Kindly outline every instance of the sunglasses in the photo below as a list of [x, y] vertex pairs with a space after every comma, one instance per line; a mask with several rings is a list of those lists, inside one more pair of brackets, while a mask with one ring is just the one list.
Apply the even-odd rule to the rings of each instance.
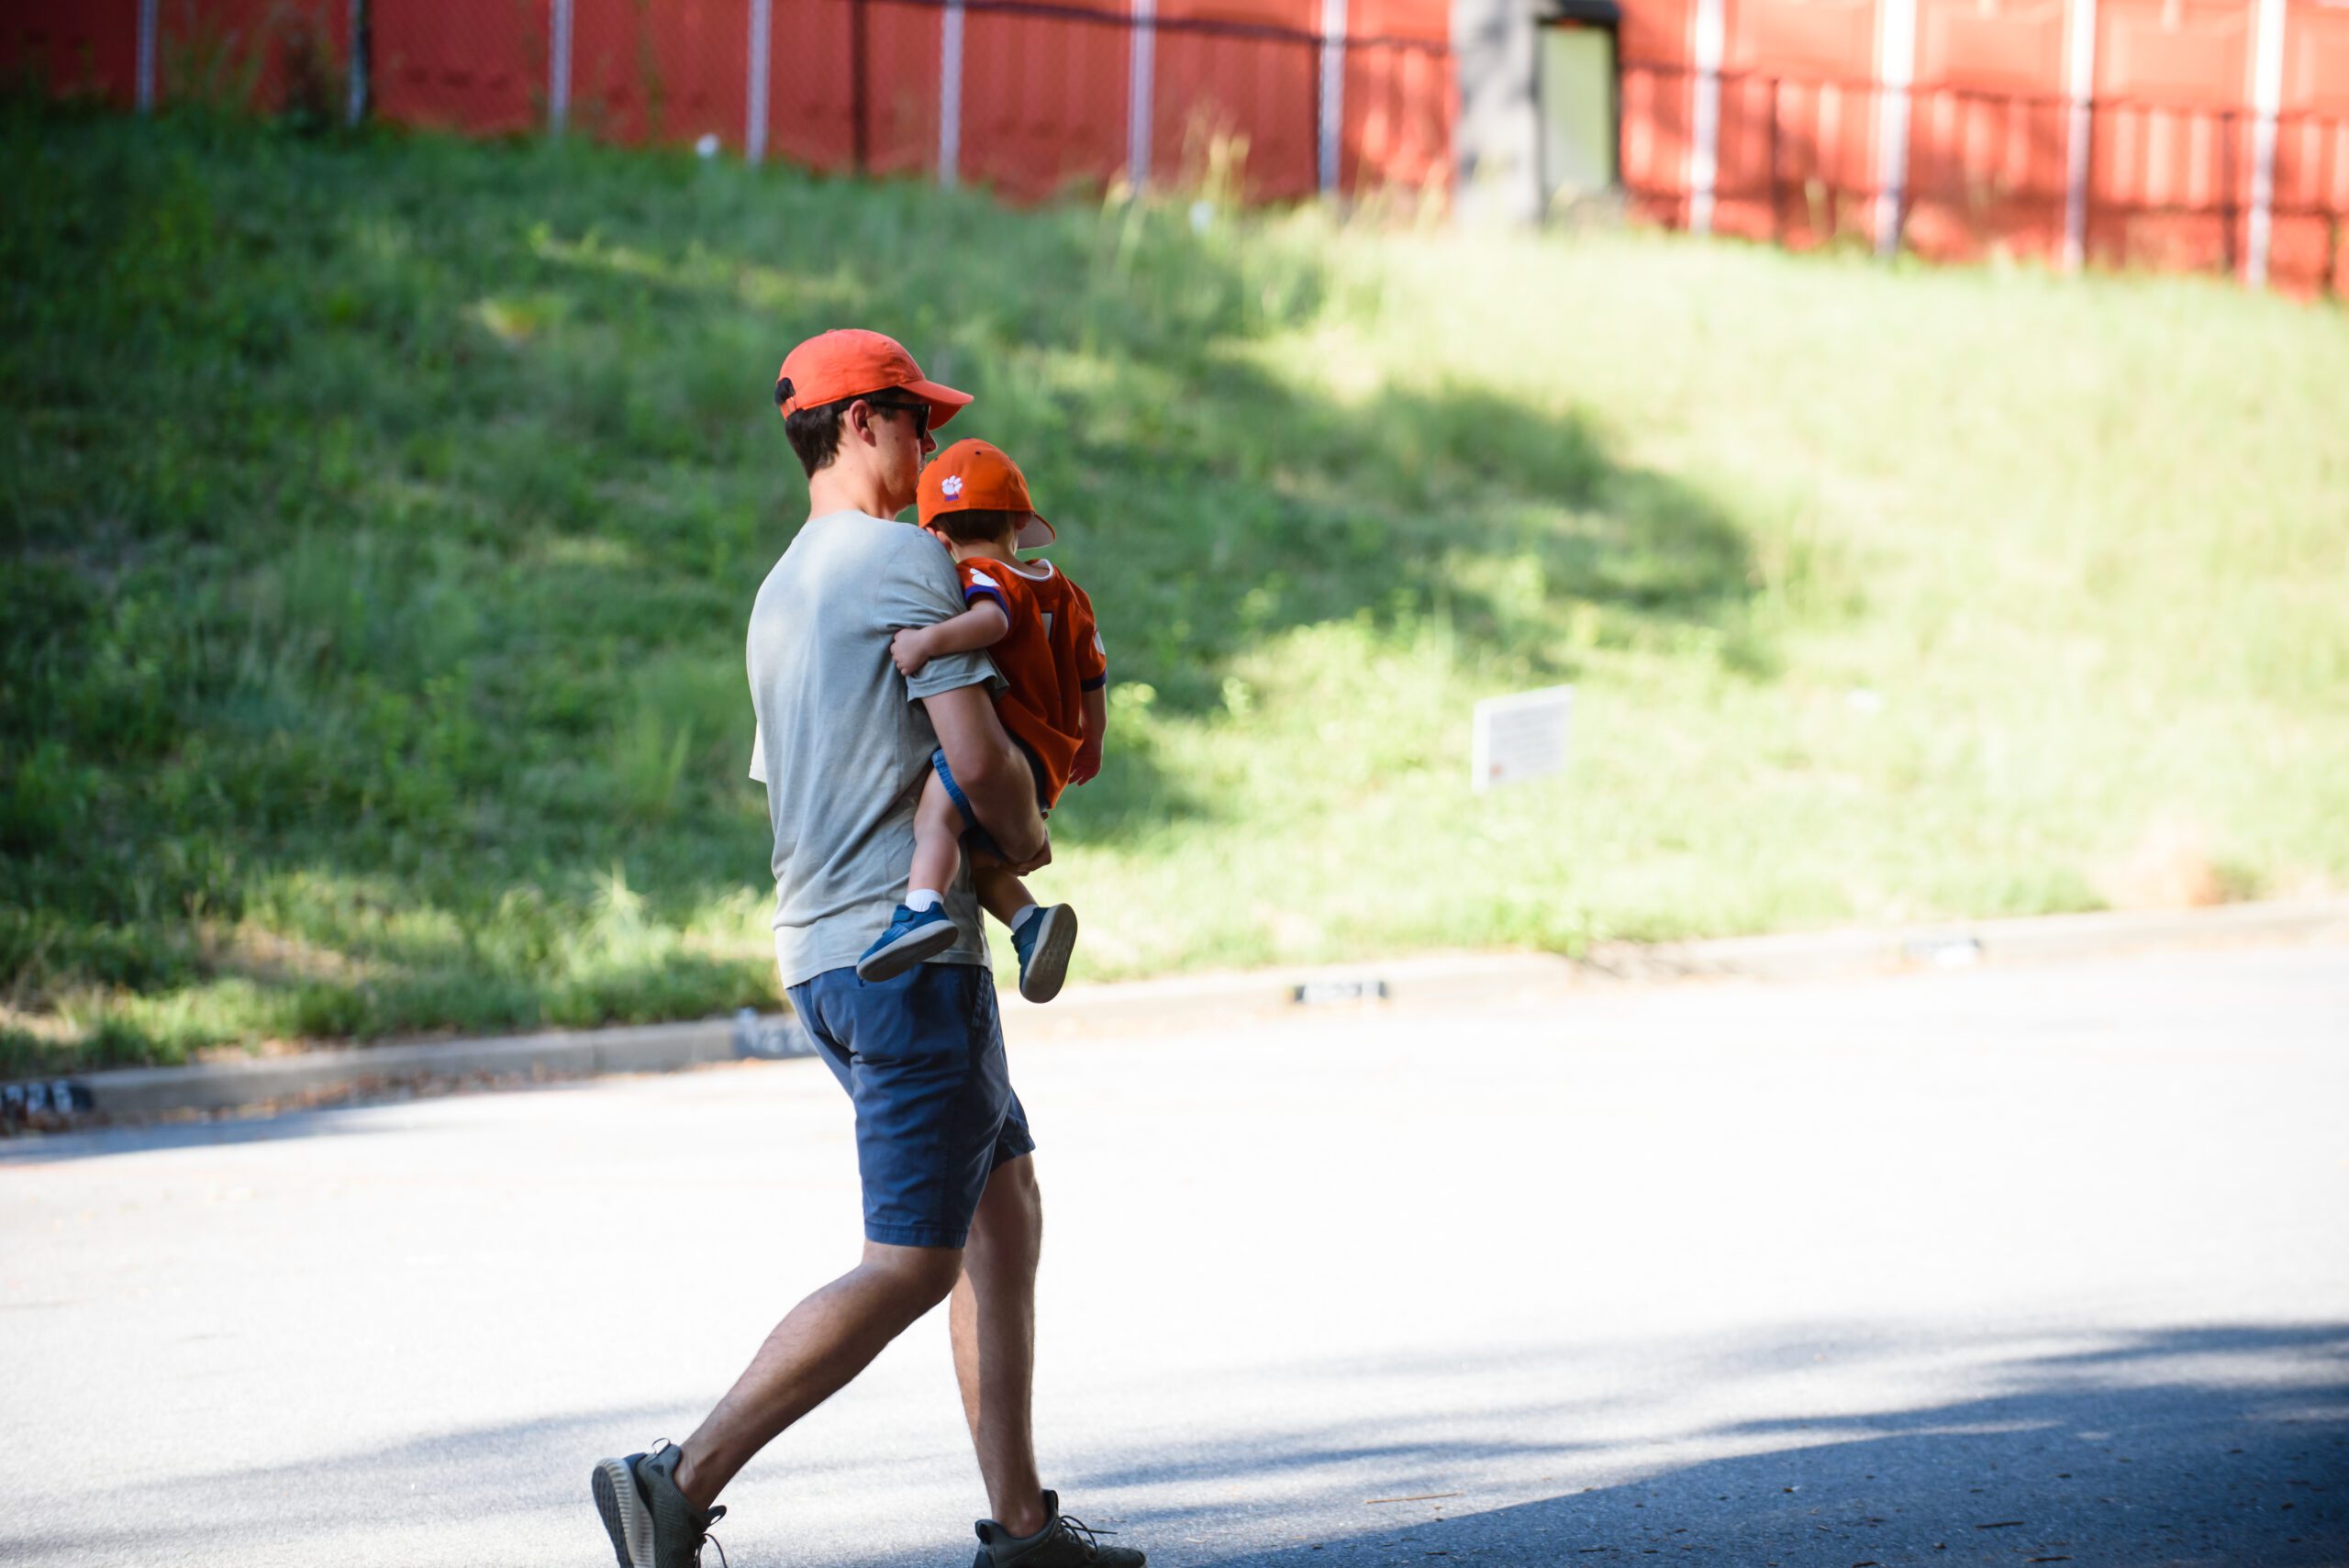
[[868, 406], [874, 410], [894, 414], [906, 414], [913, 418], [917, 438], [927, 437], [932, 409], [927, 402], [903, 402], [892, 400], [866, 399]]

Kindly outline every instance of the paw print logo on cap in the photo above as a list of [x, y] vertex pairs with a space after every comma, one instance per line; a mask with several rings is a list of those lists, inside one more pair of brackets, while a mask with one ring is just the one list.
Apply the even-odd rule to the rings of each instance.
[[948, 498], [958, 497], [963, 489], [964, 482], [961, 475], [953, 475], [944, 479], [941, 484], [941, 493]]

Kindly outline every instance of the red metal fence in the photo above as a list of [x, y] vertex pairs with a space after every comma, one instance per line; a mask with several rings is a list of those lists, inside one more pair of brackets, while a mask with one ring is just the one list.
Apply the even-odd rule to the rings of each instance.
[[[1890, 89], [1876, 82], [1809, 79], [1742, 72], [1720, 73], [1710, 229], [1803, 249], [1838, 241], [1875, 246], [1887, 220], [1900, 247], [1937, 260], [1977, 260], [1992, 255], [2060, 257], [2076, 232], [2087, 260], [2103, 265], [2241, 272], [2254, 206], [2254, 117], [2241, 108], [2151, 103], [2092, 102], [1942, 85]], [[2269, 275], [2282, 286], [2342, 293], [2349, 282], [2343, 231], [2349, 227], [2349, 115], [2300, 112], [2277, 115]], [[1673, 161], [1626, 125], [1623, 184], [1635, 205], [1660, 222], [1687, 225], [1695, 195], [1685, 160]], [[1636, 62], [1624, 66], [1625, 98], [1657, 106], [1656, 117], [1692, 121], [1698, 73], [1687, 66]], [[1895, 95], [1907, 98], [1907, 158], [1884, 157], [1885, 104]], [[2076, 214], [2071, 175], [2075, 133], [2083, 138]]]
[[[629, 143], [700, 141], [823, 169], [980, 182], [1022, 199], [1125, 179], [1198, 182], [1221, 165], [1253, 199], [1448, 190], [1460, 110], [1448, 0], [11, 0], [0, 20], [0, 73], [139, 107], [194, 97], [315, 115], [340, 111], [490, 136], [563, 129]], [[2007, 253], [2110, 264], [2225, 270], [2301, 288], [2343, 289], [2349, 201], [2349, 12], [2297, 0], [1625, 0], [1619, 101], [1620, 180], [1634, 209], [1655, 220], [1806, 247], [1847, 238], [1952, 260]], [[2271, 113], [2249, 105], [2254, 6], [2279, 6]], [[1912, 34], [1900, 81], [1887, 85], [1887, 18], [1899, 6]]]
[[391, 122], [493, 136], [561, 128], [623, 143], [716, 143], [751, 157], [776, 155], [816, 168], [980, 182], [1026, 199], [1141, 173], [1144, 180], [1197, 181], [1213, 162], [1248, 196], [1264, 200], [1443, 185], [1449, 178], [1453, 92], [1441, 4], [1353, 2], [1357, 25], [1332, 28], [1321, 0], [13, 0], [0, 24], [0, 72], [131, 106], [206, 97], [275, 112], [315, 93], [322, 73], [343, 96], [356, 17], [364, 16], [361, 78], [368, 112]]

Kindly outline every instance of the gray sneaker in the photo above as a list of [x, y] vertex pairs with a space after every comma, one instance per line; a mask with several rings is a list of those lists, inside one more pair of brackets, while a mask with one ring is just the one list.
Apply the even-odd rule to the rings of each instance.
[[727, 1512], [721, 1505], [706, 1511], [696, 1510], [679, 1490], [674, 1478], [683, 1451], [663, 1441], [653, 1451], [599, 1461], [591, 1473], [591, 1491], [621, 1568], [697, 1568], [708, 1528]]
[[981, 1545], [973, 1568], [1143, 1568], [1145, 1554], [1137, 1549], [1101, 1545], [1097, 1537], [1116, 1532], [1096, 1530], [1060, 1512], [1056, 1492], [1046, 1490], [1041, 1497], [1050, 1519], [1042, 1530], [1029, 1538], [1012, 1537], [993, 1520], [978, 1520], [975, 1527]]

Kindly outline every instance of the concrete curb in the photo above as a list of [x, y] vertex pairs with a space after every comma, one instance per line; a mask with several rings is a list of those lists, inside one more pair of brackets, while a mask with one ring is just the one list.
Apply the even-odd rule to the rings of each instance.
[[86, 1092], [86, 1109], [101, 1115], [132, 1117], [179, 1111], [224, 1110], [346, 1090], [365, 1090], [425, 1078], [584, 1076], [607, 1073], [668, 1071], [735, 1058], [732, 1019], [720, 1019], [573, 1032], [554, 1031], [515, 1037], [307, 1051], [276, 1058], [95, 1073], [70, 1081]]
[[1439, 955], [1320, 968], [1217, 974], [1072, 989], [1045, 1009], [1005, 999], [1006, 1029], [1053, 1038], [1107, 1026], [1141, 1029], [1191, 1028], [1211, 1019], [1296, 1012], [1301, 1005], [1508, 1006], [1545, 1000], [1597, 985], [1710, 980], [1786, 984], [2101, 957], [2180, 947], [2349, 938], [2349, 898], [2321, 898], [2170, 911], [2094, 913], [1887, 928], [1858, 928], [1676, 942], [1598, 944], [1579, 959], [1543, 953]]
[[[1542, 953], [1430, 955], [1374, 963], [1216, 974], [1071, 989], [1047, 1008], [1005, 997], [1003, 1020], [1013, 1038], [1054, 1038], [1101, 1031], [1162, 1031], [1328, 1006], [1503, 1006], [1544, 1001], [1596, 985], [1704, 980], [1798, 983], [1989, 964], [2028, 964], [2186, 946], [2349, 937], [2349, 897], [2158, 912], [2074, 915], [1880, 929], [1846, 929], [1658, 944], [1603, 943], [1578, 960]], [[432, 1079], [567, 1077], [667, 1071], [749, 1057], [770, 1059], [805, 1054], [796, 1033], [767, 1027], [742, 1036], [733, 1018], [584, 1031], [314, 1051], [261, 1060], [87, 1073], [70, 1079], [72, 1108], [117, 1118], [227, 1110]]]

